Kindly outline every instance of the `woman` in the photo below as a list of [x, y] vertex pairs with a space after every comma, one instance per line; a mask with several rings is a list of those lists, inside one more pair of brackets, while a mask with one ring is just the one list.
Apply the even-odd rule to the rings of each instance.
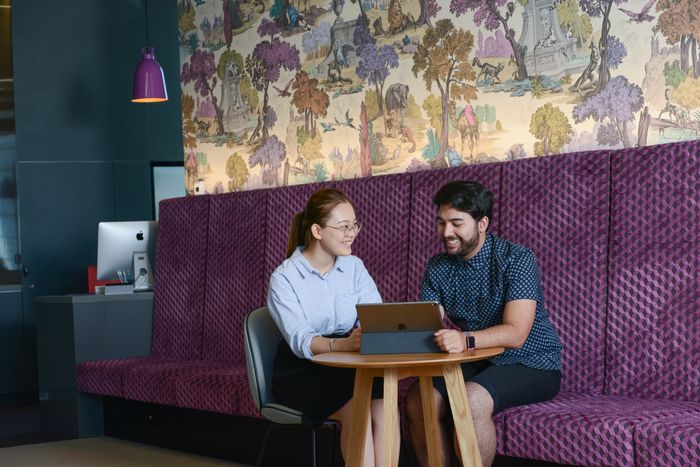
[[[380, 303], [381, 298], [376, 286], [360, 259], [351, 255], [351, 246], [361, 227], [355, 216], [353, 205], [349, 198], [337, 189], [323, 189], [314, 193], [308, 201], [304, 210], [293, 217], [286, 260], [272, 273], [268, 294], [268, 307], [273, 318], [284, 337], [278, 348], [274, 365], [272, 392], [278, 402], [299, 410], [315, 420], [333, 419], [341, 422], [341, 447], [345, 460], [348, 454], [349, 429], [351, 417], [354, 370], [328, 367], [311, 363], [310, 358], [314, 355], [335, 351], [360, 351], [361, 330], [357, 325], [356, 303]], [[368, 466], [380, 465], [383, 422], [383, 408], [381, 380], [377, 379], [374, 386], [370, 422], [368, 426], [363, 465]]]

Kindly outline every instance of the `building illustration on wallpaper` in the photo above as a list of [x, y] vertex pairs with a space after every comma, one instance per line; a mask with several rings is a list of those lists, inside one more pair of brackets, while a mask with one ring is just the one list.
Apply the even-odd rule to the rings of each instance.
[[603, 148], [619, 148], [696, 139], [700, 131], [700, 61], [697, 29], [692, 19], [700, 14], [700, 2], [679, 0], [209, 0], [205, 2], [178, 0], [180, 44], [183, 130], [187, 192], [216, 193], [524, 158]]

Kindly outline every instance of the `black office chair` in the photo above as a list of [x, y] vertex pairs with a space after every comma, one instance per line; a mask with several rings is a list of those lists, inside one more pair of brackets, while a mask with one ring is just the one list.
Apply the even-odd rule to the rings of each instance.
[[[312, 423], [302, 412], [283, 405], [276, 403], [271, 391], [273, 364], [278, 344], [283, 338], [279, 330], [270, 315], [267, 307], [262, 307], [253, 311], [246, 316], [244, 324], [244, 337], [247, 371], [250, 388], [254, 401], [264, 418], [276, 424], [287, 426], [310, 426], [312, 430], [312, 466], [316, 467], [317, 459], [316, 452], [317, 428], [328, 423], [332, 424], [333, 434], [333, 448], [332, 457], [334, 465], [336, 456], [335, 450], [337, 433], [337, 422]], [[255, 465], [259, 466], [262, 462], [269, 437], [274, 425], [270, 425], [267, 430], [262, 447]]]

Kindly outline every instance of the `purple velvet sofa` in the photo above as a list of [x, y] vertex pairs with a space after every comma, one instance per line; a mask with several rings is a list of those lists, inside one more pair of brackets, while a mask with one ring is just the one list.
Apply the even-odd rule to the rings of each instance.
[[539, 261], [548, 309], [564, 345], [562, 392], [552, 401], [508, 410], [496, 416], [499, 454], [576, 465], [700, 465], [700, 307], [698, 269], [698, 233], [700, 229], [700, 141], [614, 151], [600, 151], [414, 173], [163, 201], [160, 208], [161, 223], [157, 255], [158, 281], [154, 300], [152, 350], [149, 357], [85, 362], [77, 367], [78, 389], [87, 393], [249, 417], [260, 417], [249, 393], [244, 357], [242, 325], [245, 314], [265, 303], [268, 277], [284, 257], [290, 218], [320, 186], [336, 186], [351, 195], [364, 228], [354, 248], [374, 277], [385, 301], [416, 300], [426, 260], [442, 248], [437, 239], [431, 198], [439, 186], [454, 179], [476, 179], [490, 188], [495, 194], [493, 233], [533, 248]]

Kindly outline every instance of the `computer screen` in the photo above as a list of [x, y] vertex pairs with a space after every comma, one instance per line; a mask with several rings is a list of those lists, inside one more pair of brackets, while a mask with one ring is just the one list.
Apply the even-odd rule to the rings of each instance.
[[185, 178], [185, 172], [182, 162], [151, 162], [152, 174], [153, 199], [155, 220], [159, 220], [159, 204], [161, 200], [178, 197], [182, 197], [186, 195]]
[[[152, 276], [155, 266], [156, 244], [158, 229], [158, 221], [127, 221], [125, 222], [99, 222], [98, 230], [97, 280], [119, 280], [123, 283], [133, 283], [135, 278], [134, 269], [134, 252], [147, 252], [149, 265], [148, 271]], [[136, 276], [140, 273], [136, 270]]]

